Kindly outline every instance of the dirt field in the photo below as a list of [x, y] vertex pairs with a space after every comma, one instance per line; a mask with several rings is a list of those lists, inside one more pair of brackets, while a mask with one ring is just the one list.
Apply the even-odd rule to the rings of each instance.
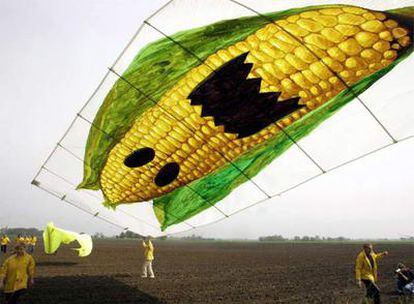
[[[56, 256], [47, 256], [38, 249], [35, 255], [37, 262], [37, 276], [35, 288], [29, 291], [24, 297], [22, 303], [43, 304], [83, 303], [87, 304], [108, 303], [361, 303], [363, 291], [356, 287], [354, 281], [354, 260], [360, 248], [360, 244], [277, 244], [253, 242], [249, 243], [231, 242], [186, 242], [156, 241], [156, 259], [154, 263], [155, 279], [141, 279], [140, 273], [142, 249], [135, 241], [96, 241], [94, 253], [89, 257], [84, 259], [78, 258], [75, 253], [67, 248], [60, 250]], [[413, 267], [414, 259], [414, 244], [394, 244], [377, 244], [376, 251], [387, 250], [391, 253], [380, 264], [380, 286], [382, 290], [383, 303], [399, 303], [399, 299], [394, 292], [395, 286], [393, 271], [396, 264], [401, 261]]]

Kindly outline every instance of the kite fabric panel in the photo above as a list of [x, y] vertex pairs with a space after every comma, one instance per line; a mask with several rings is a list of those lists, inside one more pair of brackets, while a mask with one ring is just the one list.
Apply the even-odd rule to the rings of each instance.
[[147, 20], [115, 63], [92, 97], [76, 117], [68, 132], [41, 169], [33, 184], [86, 212], [120, 228], [132, 230], [143, 235], [163, 235], [195, 228], [221, 220], [292, 189], [314, 178], [414, 135], [414, 107], [410, 101], [412, 67], [414, 1], [340, 1], [336, 4], [326, 4], [322, 1], [239, 1], [223, 0], [193, 1], [178, 0], [170, 2]]
[[69, 244], [75, 241], [79, 242], [80, 248], [74, 248], [72, 249], [78, 252], [79, 257], [85, 257], [90, 255], [92, 251], [93, 247], [92, 239], [90, 235], [84, 234], [80, 234], [55, 227], [53, 223], [48, 223], [46, 229], [44, 230], [43, 237], [45, 253], [48, 254], [55, 254], [61, 245], [62, 244]]

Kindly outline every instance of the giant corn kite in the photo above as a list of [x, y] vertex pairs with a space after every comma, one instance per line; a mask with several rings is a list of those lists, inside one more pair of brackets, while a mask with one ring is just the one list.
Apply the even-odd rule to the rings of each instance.
[[377, 11], [361, 7], [345, 5], [324, 5], [305, 7], [223, 21], [169, 35], [142, 48], [105, 97], [90, 129], [84, 156], [84, 177], [77, 189], [100, 190], [105, 198], [104, 204], [115, 209], [119, 205], [153, 201], [154, 214], [162, 230], [191, 218], [203, 211], [213, 207], [241, 185], [250, 182], [257, 174], [347, 103], [356, 98], [410, 55], [413, 48], [413, 25], [414, 7], [406, 7], [385, 11]]

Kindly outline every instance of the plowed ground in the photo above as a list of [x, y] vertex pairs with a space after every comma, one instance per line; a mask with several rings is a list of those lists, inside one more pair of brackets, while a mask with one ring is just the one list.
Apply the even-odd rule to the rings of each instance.
[[[155, 241], [156, 251], [156, 260], [154, 261], [155, 279], [144, 279], [140, 277], [143, 250], [139, 241], [113, 240], [95, 241], [95, 249], [91, 256], [81, 259], [67, 247], [60, 249], [56, 256], [48, 256], [42, 253], [40, 243], [34, 256], [37, 262], [37, 277], [35, 286], [22, 297], [22, 303], [45, 304], [83, 303], [87, 304], [120, 303], [361, 303], [364, 291], [358, 288], [354, 282], [354, 260], [362, 244], [311, 244], [295, 243], [223, 242]], [[393, 271], [398, 262], [404, 262], [410, 266], [414, 264], [414, 244], [392, 243], [379, 244], [375, 247], [377, 251], [388, 250], [391, 254], [380, 262], [380, 281], [383, 303], [401, 303], [402, 299], [395, 294], [395, 281]]]

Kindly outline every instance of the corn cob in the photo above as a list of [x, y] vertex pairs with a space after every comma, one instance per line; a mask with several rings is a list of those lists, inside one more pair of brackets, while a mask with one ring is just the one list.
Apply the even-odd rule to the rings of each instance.
[[[150, 108], [136, 120], [132, 127], [110, 152], [100, 176], [101, 189], [111, 204], [145, 201], [161, 196], [175, 189], [211, 173], [255, 146], [267, 140], [286, 127], [329, 100], [350, 85], [371, 74], [387, 66], [397, 58], [399, 52], [412, 44], [409, 31], [396, 20], [383, 13], [352, 6], [339, 6], [331, 8], [309, 11], [288, 17], [265, 26], [243, 40], [218, 51], [207, 58], [204, 63], [192, 69], [168, 91], [162, 97], [156, 106]], [[215, 124], [213, 117], [202, 117], [202, 106], [192, 105], [187, 96], [215, 70], [244, 53], [248, 53], [245, 62], [253, 64], [247, 79], [261, 78], [260, 92], [272, 92], [280, 92], [279, 103], [294, 97], [300, 97], [299, 103], [304, 106], [293, 112], [277, 122], [248, 137], [238, 138], [237, 134], [226, 133], [223, 127]], [[126, 159], [136, 151], [144, 148], [151, 148], [155, 153], [149, 162], [134, 168], [125, 165]], [[163, 186], [158, 185], [153, 181], [168, 163], [176, 163], [179, 167], [178, 177]]]

